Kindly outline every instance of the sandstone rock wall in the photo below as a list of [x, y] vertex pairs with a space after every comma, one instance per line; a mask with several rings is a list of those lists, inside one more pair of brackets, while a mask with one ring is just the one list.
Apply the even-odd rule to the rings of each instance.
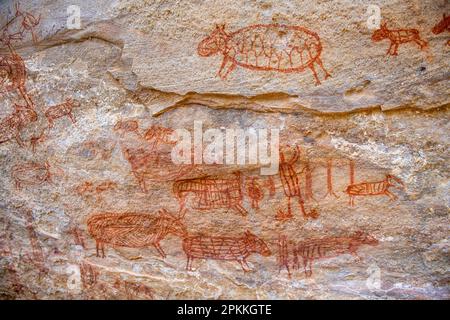
[[[449, 178], [448, 174], [449, 90], [448, 0], [377, 1], [382, 15], [380, 29], [369, 29], [371, 1], [242, 1], [238, 0], [204, 1], [57, 1], [33, 0], [16, 5], [12, 0], [0, 4], [2, 33], [0, 47], [0, 298], [5, 299], [449, 299]], [[203, 131], [241, 129], [258, 136], [261, 129], [279, 130], [280, 164], [277, 174], [261, 175], [261, 164], [173, 164], [171, 153], [176, 143], [171, 135], [177, 129], [185, 129], [194, 136], [194, 121], [202, 124]], [[81, 27], [73, 28], [79, 8]]]

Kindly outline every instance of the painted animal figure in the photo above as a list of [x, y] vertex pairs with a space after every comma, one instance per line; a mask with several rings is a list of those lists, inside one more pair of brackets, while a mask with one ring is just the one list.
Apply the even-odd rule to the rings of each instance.
[[78, 101], [71, 98], [67, 98], [65, 102], [57, 105], [51, 106], [46, 110], [44, 114], [47, 119], [49, 124], [49, 128], [52, 128], [55, 120], [64, 116], [68, 116], [74, 125], [76, 122], [76, 120], [72, 112], [73, 107], [77, 107], [81, 105], [79, 103]]
[[265, 256], [270, 256], [271, 252], [265, 242], [251, 233], [250, 231], [246, 231], [242, 237], [238, 237], [202, 236], [204, 235], [186, 237], [183, 241], [183, 249], [187, 257], [186, 269], [190, 271], [192, 270], [192, 263], [195, 258], [202, 259], [225, 260], [239, 262], [244, 271], [250, 271], [250, 267], [248, 265], [246, 260], [253, 252]]
[[76, 144], [70, 147], [70, 153], [75, 155], [81, 159], [90, 161], [97, 159], [106, 160], [110, 159], [116, 145], [116, 142], [105, 139], [90, 140], [92, 141], [87, 140], [79, 144]]
[[[432, 32], [437, 35], [442, 33], [445, 31], [450, 31], [450, 16], [446, 16], [444, 12], [443, 17], [443, 19], [433, 27]], [[450, 39], [446, 44], [450, 46]]]
[[370, 235], [367, 235], [361, 232], [357, 232], [349, 237], [331, 237], [311, 240], [298, 243], [293, 251], [294, 259], [294, 263], [293, 268], [298, 270], [301, 262], [303, 265], [305, 276], [310, 277], [312, 274], [312, 264], [314, 260], [325, 259], [331, 258], [343, 254], [351, 254], [359, 259], [361, 258], [356, 254], [359, 247], [363, 245], [369, 245], [374, 246], [378, 244], [378, 240]]
[[240, 173], [235, 173], [233, 178], [215, 178], [210, 177], [202, 178], [179, 180], [173, 183], [173, 191], [180, 205], [180, 215], [183, 215], [185, 211], [185, 207], [188, 194], [193, 194], [194, 198], [193, 209], [200, 210], [210, 210], [222, 208], [235, 210], [239, 214], [244, 216], [248, 214], [246, 210], [242, 206], [243, 197], [241, 175]]
[[443, 15], [443, 19], [437, 24], [433, 27], [432, 32], [437, 35], [438, 34], [442, 33], [445, 31], [450, 31], [450, 15], [448, 16], [445, 15], [445, 12]]
[[173, 234], [180, 237], [185, 237], [187, 233], [186, 228], [179, 218], [174, 216], [164, 209], [160, 209], [157, 216], [151, 214], [130, 212], [124, 213], [103, 213], [95, 214], [88, 219], [87, 224], [89, 234], [95, 239], [97, 256], [99, 256], [99, 251], [102, 250], [102, 257], [105, 257], [104, 245], [109, 244], [113, 246], [118, 246], [134, 248], [143, 248], [151, 246], [155, 247], [161, 256], [165, 259], [166, 255], [160, 245], [160, 241], [164, 239], [169, 234]]
[[377, 42], [387, 39], [391, 41], [390, 47], [387, 52], [387, 55], [398, 55], [398, 49], [400, 45], [406, 43], [413, 42], [420, 46], [421, 50], [427, 47], [427, 42], [421, 39], [419, 31], [416, 29], [401, 29], [389, 30], [386, 24], [382, 24], [380, 29], [376, 30], [372, 36], [372, 41]]
[[32, 136], [29, 140], [30, 145], [32, 149], [33, 153], [35, 153], [37, 145], [44, 142], [47, 139], [46, 130], [47, 129], [43, 129], [37, 136], [36, 134]]
[[21, 90], [21, 89], [25, 88], [26, 72], [25, 65], [23, 60], [18, 54], [12, 53], [13, 54], [0, 55], [0, 91], [9, 92], [17, 89]]
[[139, 125], [137, 121], [135, 120], [128, 120], [122, 121], [124, 120], [119, 120], [115, 125], [114, 127], [114, 131], [117, 131], [121, 137], [123, 137], [125, 133], [134, 133], [138, 135], [139, 135]]
[[163, 144], [170, 146], [176, 145], [176, 141], [172, 139], [172, 135], [175, 131], [173, 129], [160, 126], [153, 125], [146, 130], [144, 134], [144, 139], [148, 141], [151, 145], [150, 147], [154, 150], [160, 145]]
[[21, 138], [20, 135], [21, 130], [29, 124], [38, 120], [37, 113], [33, 109], [23, 106], [17, 105], [16, 103], [14, 113], [7, 117], [3, 119], [0, 123], [0, 144], [8, 141], [14, 138], [20, 146], [24, 146], [24, 143]]
[[32, 37], [34, 43], [37, 43], [37, 38], [34, 29], [40, 22], [41, 17], [40, 14], [37, 18], [32, 14], [28, 12], [24, 12], [26, 13], [22, 13], [22, 20], [20, 29], [20, 33], [22, 34], [26, 31], [28, 31], [31, 33]]
[[349, 202], [350, 206], [354, 206], [354, 198], [357, 196], [372, 196], [385, 195], [393, 200], [397, 200], [397, 196], [390, 192], [389, 189], [391, 187], [404, 189], [404, 184], [401, 180], [396, 177], [392, 175], [388, 174], [384, 180], [380, 181], [370, 182], [366, 182], [350, 185], [349, 185], [345, 191], [350, 197]]
[[208, 57], [218, 53], [223, 54], [223, 60], [218, 75], [224, 80], [237, 66], [256, 71], [275, 71], [285, 73], [299, 73], [307, 69], [311, 70], [318, 86], [321, 82], [315, 69], [316, 65], [322, 69], [326, 80], [330, 75], [324, 67], [321, 59], [322, 47], [321, 40], [317, 33], [300, 26], [291, 26], [276, 24], [270, 24], [264, 25], [260, 24], [246, 27], [231, 33], [226, 32], [224, 25], [216, 26], [215, 30], [206, 38], [199, 43], [197, 51], [200, 56]]
[[143, 192], [147, 192], [147, 181], [166, 181], [178, 178], [192, 171], [193, 165], [177, 165], [172, 162], [170, 153], [160, 152], [157, 150], [146, 148], [122, 148], [123, 155], [130, 164], [132, 173], [138, 181], [140, 187]]
[[20, 190], [23, 185], [39, 185], [45, 182], [52, 182], [51, 177], [50, 166], [48, 162], [42, 163], [32, 162], [28, 162], [22, 164], [14, 165], [12, 169], [12, 177], [15, 183], [16, 189]]
[[134, 300], [138, 299], [153, 300], [154, 298], [154, 293], [152, 289], [144, 284], [127, 281], [123, 281], [117, 278], [113, 286], [117, 290], [124, 291], [128, 300]]

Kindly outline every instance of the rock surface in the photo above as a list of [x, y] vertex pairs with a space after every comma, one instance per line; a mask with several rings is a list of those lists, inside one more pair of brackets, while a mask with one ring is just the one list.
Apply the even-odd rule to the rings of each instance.
[[[3, 27], [0, 46], [0, 298], [11, 299], [449, 299], [449, 92], [449, 60], [448, 31], [436, 34], [431, 31], [450, 10], [448, 0], [406, 1], [377, 1], [387, 29], [373, 30], [367, 26], [369, 1], [159, 1], [34, 1], [23, 2], [17, 9], [11, 0], [0, 4], [0, 23]], [[171, 154], [175, 144], [172, 130], [185, 129], [194, 134], [194, 120], [202, 123], [203, 129], [279, 130], [280, 170], [272, 176], [261, 175], [261, 164], [173, 164]], [[80, 29], [69, 28], [74, 12], [70, 5], [79, 6], [81, 21]], [[384, 31], [387, 38], [378, 42], [373, 34]]]

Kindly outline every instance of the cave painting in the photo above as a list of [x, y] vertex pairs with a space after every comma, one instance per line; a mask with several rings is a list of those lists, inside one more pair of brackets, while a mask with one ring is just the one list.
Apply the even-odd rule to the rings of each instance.
[[[0, 96], [10, 92], [16, 92], [23, 100], [22, 104], [14, 103], [14, 112], [0, 121], [0, 144], [15, 139], [19, 146], [24, 146], [25, 144], [21, 137], [21, 131], [38, 120], [38, 114], [36, 111], [36, 106], [26, 88], [27, 73], [24, 61], [21, 56], [17, 53], [13, 44], [14, 42], [23, 41], [27, 32], [32, 34], [33, 43], [37, 43], [37, 38], [35, 32], [35, 28], [40, 24], [40, 16], [36, 17], [31, 13], [21, 11], [18, 4], [16, 4], [14, 16], [1, 28], [0, 44], [6, 47], [8, 53], [4, 54], [0, 54]], [[44, 114], [48, 122], [48, 126], [31, 136], [28, 141], [31, 148], [35, 153], [37, 145], [43, 142], [47, 139], [48, 135], [46, 131], [53, 126], [53, 121], [64, 116], [68, 116], [74, 124], [76, 121], [72, 112], [72, 108], [80, 104], [72, 98], [67, 98], [65, 102], [61, 104], [48, 107]]]
[[171, 138], [174, 131], [172, 129], [160, 126], [149, 126], [141, 136], [138, 130], [138, 123], [133, 120], [121, 120], [115, 124], [114, 130], [119, 136], [123, 137], [125, 133], [133, 133], [133, 136], [129, 136], [121, 141], [121, 145], [122, 153], [131, 167], [131, 171], [138, 182], [140, 187], [143, 192], [148, 192], [148, 182], [160, 182], [179, 179], [189, 173], [197, 172], [194, 165], [178, 165], [173, 163], [171, 154], [172, 148], [175, 143]]
[[250, 231], [246, 231], [242, 237], [207, 236], [203, 235], [195, 236], [191, 236], [184, 238], [182, 246], [187, 258], [186, 270], [191, 271], [192, 269], [192, 263], [194, 259], [205, 259], [222, 260], [237, 261], [245, 272], [250, 271], [250, 268], [246, 260], [252, 253], [256, 253], [266, 257], [271, 255], [271, 252], [264, 241], [251, 233]]
[[38, 120], [37, 114], [33, 109], [28, 107], [15, 104], [14, 106], [15, 110], [12, 114], [1, 120], [0, 125], [0, 144], [9, 141], [14, 138], [19, 146], [25, 146], [24, 142], [21, 137], [21, 131], [29, 124]]
[[278, 220], [283, 220], [290, 219], [293, 215], [291, 205], [291, 199], [296, 198], [302, 214], [305, 218], [311, 218], [316, 219], [318, 216], [318, 212], [314, 209], [307, 213], [304, 206], [304, 200], [303, 198], [299, 180], [299, 176], [295, 168], [295, 163], [300, 159], [300, 147], [298, 146], [293, 147], [287, 146], [283, 149], [290, 149], [294, 153], [288, 160], [284, 150], [280, 149], [280, 154], [279, 175], [283, 188], [284, 193], [287, 199], [287, 212], [279, 208], [276, 218]]
[[392, 200], [396, 200], [398, 197], [388, 190], [392, 187], [399, 189], [404, 189], [405, 187], [403, 182], [398, 178], [392, 175], [387, 174], [384, 180], [372, 182], [365, 182], [354, 184], [349, 185], [345, 191], [349, 196], [349, 202], [351, 206], [354, 206], [354, 201], [355, 197], [360, 196], [376, 196], [383, 195], [387, 196]]
[[42, 184], [46, 182], [52, 182], [52, 175], [50, 171], [50, 164], [47, 162], [43, 163], [35, 162], [28, 162], [15, 165], [12, 168], [11, 175], [14, 181], [16, 189], [19, 190], [25, 185], [29, 186], [33, 186]]
[[24, 62], [21, 56], [14, 50], [13, 42], [24, 40], [25, 34], [29, 31], [32, 35], [33, 41], [36, 42], [36, 37], [34, 29], [40, 22], [40, 16], [37, 18], [29, 12], [22, 12], [20, 9], [17, 3], [15, 14], [0, 30], [2, 34], [0, 37], [0, 44], [7, 47], [9, 54], [0, 54], [0, 96], [7, 92], [17, 91], [24, 100], [28, 108], [33, 109], [35, 105], [29, 96], [25, 85], [26, 79], [26, 70]]
[[263, 199], [264, 195], [263, 190], [259, 183], [258, 184], [258, 180], [256, 177], [252, 177], [246, 184], [246, 192], [247, 196], [251, 199], [251, 207], [258, 210], [260, 201]]
[[156, 216], [151, 214], [130, 212], [122, 213], [117, 213], [111, 212], [94, 214], [88, 219], [87, 223], [89, 234], [96, 240], [96, 252], [98, 257], [102, 252], [102, 257], [105, 257], [105, 244], [109, 244], [113, 246], [117, 246], [135, 248], [155, 247], [159, 254], [164, 258], [166, 255], [159, 243], [162, 240], [169, 234], [173, 234], [182, 237], [186, 236], [186, 228], [179, 218], [171, 214], [166, 209], [162, 209], [158, 211]]
[[311, 70], [316, 81], [316, 86], [321, 84], [316, 68], [317, 65], [323, 72], [326, 80], [330, 75], [323, 65], [321, 58], [322, 48], [321, 40], [318, 34], [303, 27], [274, 24], [264, 25], [260, 24], [246, 27], [230, 33], [225, 30], [225, 25], [217, 25], [214, 31], [206, 38], [199, 43], [197, 50], [198, 54], [203, 57], [208, 57], [218, 53], [223, 54], [223, 60], [218, 75], [224, 80], [238, 66], [255, 71], [273, 71], [285, 73], [300, 73], [307, 69]]
[[193, 201], [192, 208], [196, 210], [210, 210], [222, 208], [235, 210], [233, 211], [244, 216], [248, 214], [248, 213], [242, 205], [243, 198], [242, 181], [241, 173], [237, 172], [230, 177], [225, 177], [221, 178], [217, 177], [209, 177], [192, 179], [180, 180], [176, 181], [173, 185], [173, 191], [180, 205], [180, 214], [185, 212], [187, 198], [189, 194], [193, 194], [194, 198]]
[[44, 275], [49, 271], [46, 265], [46, 258], [38, 237], [37, 233], [34, 226], [34, 220], [33, 215], [31, 210], [26, 210], [25, 214], [26, 222], [27, 222], [26, 227], [27, 228], [30, 245], [31, 252], [26, 254], [26, 261], [34, 265], [39, 272], [40, 277]]
[[389, 30], [386, 23], [381, 25], [381, 28], [375, 31], [372, 36], [372, 41], [379, 42], [385, 39], [390, 40], [390, 46], [387, 52], [387, 55], [398, 56], [398, 49], [401, 44], [412, 42], [418, 45], [422, 51], [424, 49], [427, 47], [427, 42], [421, 39], [419, 31], [416, 29], [395, 29]]
[[378, 240], [372, 236], [369, 235], [362, 232], [357, 232], [351, 236], [341, 237], [332, 237], [317, 239], [313, 239], [297, 243], [293, 251], [294, 269], [299, 269], [301, 264], [303, 267], [305, 276], [310, 277], [312, 274], [312, 264], [314, 260], [325, 259], [335, 257], [342, 254], [351, 254], [361, 260], [357, 253], [358, 248], [363, 245], [369, 245], [373, 246], [378, 244]]
[[64, 103], [59, 104], [48, 107], [44, 114], [48, 121], [48, 125], [51, 129], [55, 120], [65, 116], [68, 116], [73, 124], [75, 124], [76, 120], [72, 112], [73, 107], [78, 107], [81, 105], [78, 101], [71, 98], [67, 98]]

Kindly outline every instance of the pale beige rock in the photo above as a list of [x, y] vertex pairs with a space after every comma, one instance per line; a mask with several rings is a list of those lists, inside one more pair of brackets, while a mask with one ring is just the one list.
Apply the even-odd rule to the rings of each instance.
[[[448, 175], [449, 92], [448, 87], [449, 60], [448, 33], [435, 35], [430, 31], [448, 9], [447, 1], [382, 1], [378, 3], [390, 28], [415, 28], [428, 43], [426, 51], [411, 43], [400, 45], [398, 57], [385, 55], [390, 41], [373, 42], [366, 24], [369, 1], [256, 1], [98, 1], [94, 3], [80, 2], [82, 30], [67, 30], [67, 6], [77, 3], [61, 1], [33, 1], [21, 4], [21, 10], [43, 15], [36, 29], [37, 43], [33, 44], [30, 34], [13, 45], [24, 61], [27, 72], [25, 87], [35, 104], [37, 119], [20, 130], [25, 145], [20, 148], [14, 139], [0, 143], [0, 298], [5, 299], [420, 299], [448, 299], [449, 180]], [[261, 176], [258, 165], [201, 165], [178, 176], [169, 155], [173, 145], [157, 128], [193, 130], [194, 121], [203, 121], [203, 129], [280, 129], [280, 144], [300, 147], [301, 153], [293, 168], [298, 177], [306, 211], [317, 218], [305, 218], [296, 199], [292, 198], [292, 219], [278, 221], [279, 211], [287, 212], [287, 199], [281, 174], [274, 175], [275, 193], [271, 195], [267, 177]], [[298, 73], [256, 71], [238, 67], [224, 81], [217, 76], [222, 56], [200, 57], [197, 52], [198, 43], [214, 30], [216, 24], [225, 24], [228, 32], [256, 24], [282, 24], [305, 27], [319, 34], [323, 46], [322, 59], [331, 76], [316, 87], [311, 70]], [[242, 205], [249, 215], [241, 216], [236, 208], [195, 209], [195, 199], [190, 196], [185, 215], [179, 221], [186, 229], [186, 235], [167, 235], [160, 244], [167, 257], [163, 258], [151, 244], [148, 248], [128, 248], [105, 244], [105, 258], [96, 256], [96, 243], [88, 228], [88, 219], [96, 214], [140, 212], [156, 218], [161, 208], [176, 216], [180, 208], [174, 191], [176, 179], [211, 176], [229, 177], [236, 171], [242, 172]], [[272, 255], [251, 254], [248, 258], [250, 272], [244, 272], [239, 262], [194, 258], [192, 271], [186, 271], [187, 256], [182, 246], [184, 236], [242, 237], [247, 230], [265, 242]], [[358, 231], [378, 240], [358, 246], [357, 255], [345, 253], [312, 261], [312, 276], [304, 273], [300, 248], [316, 239], [352, 237], [353, 245]], [[355, 205], [350, 207], [347, 189], [351, 183], [350, 162], [354, 163], [354, 183], [383, 181], [387, 174], [399, 177], [406, 187], [388, 189], [399, 198], [395, 200], [386, 195], [355, 197]], [[66, 116], [56, 119], [51, 129], [45, 116], [48, 106], [63, 103], [67, 97], [78, 100], [81, 106], [72, 108], [76, 123]], [[15, 103], [25, 104], [17, 91], [0, 95], [0, 134], [3, 138]], [[148, 141], [156, 144], [151, 161], [146, 163], [159, 178], [145, 177], [145, 191], [139, 180], [139, 148], [148, 148]], [[253, 207], [249, 189], [253, 177], [264, 191], [257, 210]], [[288, 242], [287, 266], [280, 262], [279, 238], [283, 234]], [[0, 5], [2, 26], [13, 13], [11, 1]], [[136, 121], [139, 129], [129, 126], [116, 127], [117, 121]], [[33, 150], [30, 141], [42, 132], [46, 133]], [[26, 163], [33, 171], [16, 171]], [[0, 58], [9, 52], [1, 45]], [[332, 190], [328, 184], [330, 160]], [[331, 244], [322, 241], [322, 253]], [[144, 231], [153, 234], [151, 223]], [[24, 183], [17, 189], [17, 176]], [[292, 268], [299, 260], [299, 269]]]

